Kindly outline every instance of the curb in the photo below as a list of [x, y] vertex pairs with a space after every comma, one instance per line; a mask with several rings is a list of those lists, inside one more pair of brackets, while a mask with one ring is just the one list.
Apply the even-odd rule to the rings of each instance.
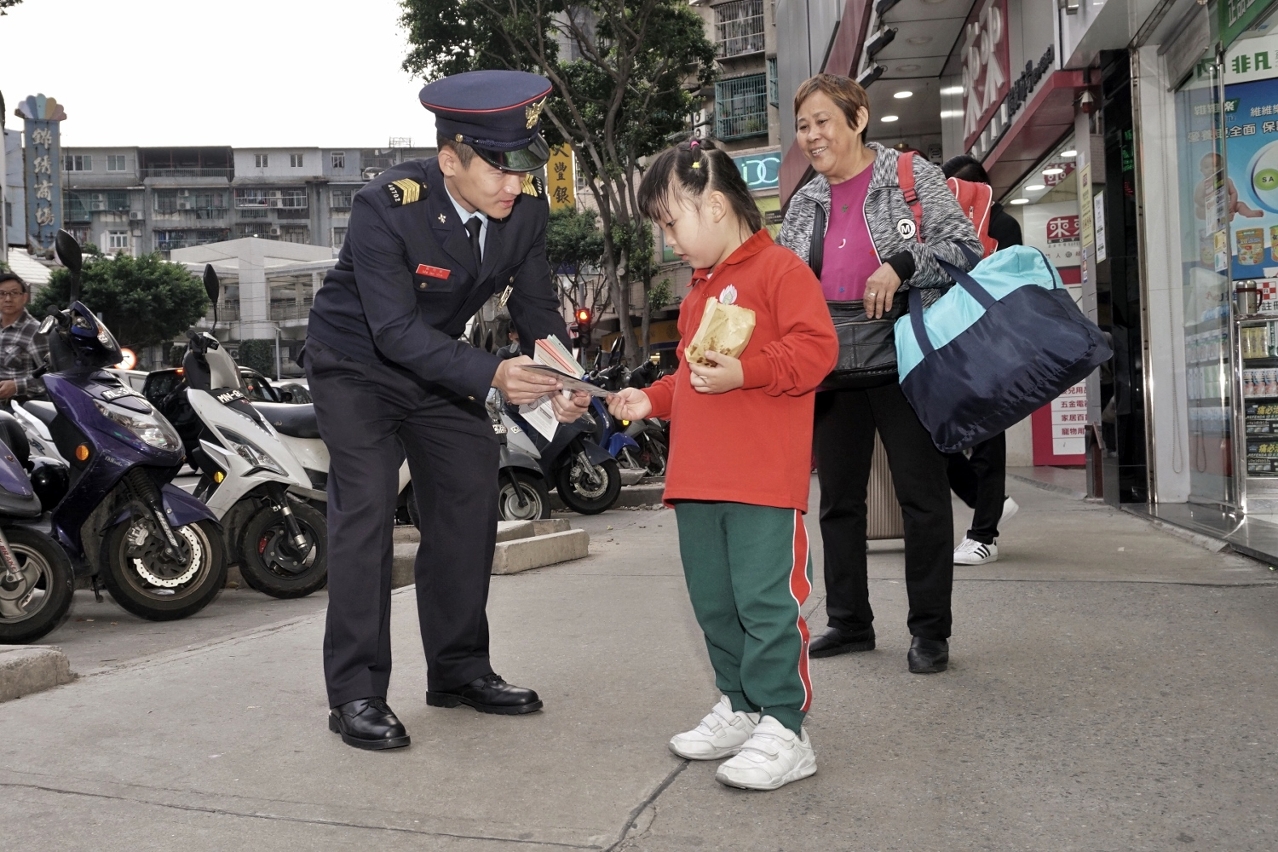
[[[499, 522], [492, 568], [492, 574], [510, 574], [586, 557], [589, 549], [589, 534], [584, 530], [572, 529], [567, 518], [531, 521]], [[396, 528], [391, 583], [392, 588], [401, 588], [415, 583], [414, 566], [419, 543], [418, 530], [410, 526]]]
[[68, 658], [60, 649], [52, 646], [6, 646], [0, 646], [0, 702], [15, 699], [71, 682], [76, 676], [71, 672]]
[[1007, 478], [1017, 480], [1015, 481], [1033, 486], [1042, 490], [1072, 497], [1079, 500], [1084, 500], [1088, 499], [1086, 494], [1063, 486], [1041, 481], [1033, 478], [1020, 475], [1008, 471], [1006, 474]]
[[[664, 482], [659, 483], [644, 483], [622, 487], [617, 500], [611, 508], [629, 508], [645, 506], [661, 505], [665, 487]], [[551, 493], [551, 508], [556, 511], [566, 511], [566, 507], [556, 491]]]

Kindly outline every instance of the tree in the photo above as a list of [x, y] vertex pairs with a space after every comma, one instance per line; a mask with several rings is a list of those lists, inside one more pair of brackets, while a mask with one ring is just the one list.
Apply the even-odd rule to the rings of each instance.
[[[100, 315], [122, 345], [136, 350], [166, 341], [189, 328], [204, 315], [208, 307], [208, 299], [200, 280], [179, 265], [167, 262], [155, 253], [136, 258], [122, 254], [112, 258], [87, 256], [81, 277], [81, 300]], [[65, 306], [69, 300], [70, 275], [64, 268], [53, 271], [48, 285], [32, 298], [31, 313], [38, 317]]]
[[[504, 68], [532, 71], [548, 77], [555, 89], [542, 114], [548, 143], [570, 142], [599, 211], [604, 248], [602, 270], [622, 326], [627, 353], [639, 352], [630, 323], [632, 282], [643, 281], [646, 294], [651, 277], [652, 231], [637, 209], [636, 194], [642, 159], [666, 147], [671, 136], [687, 130], [698, 92], [714, 80], [714, 45], [705, 37], [702, 19], [682, 0], [470, 0], [400, 0], [411, 49], [403, 67], [431, 78], [477, 69]], [[570, 60], [559, 56], [560, 44], [569, 48]], [[647, 329], [649, 310], [646, 301], [641, 307]]]
[[23, 0], [0, 0], [0, 16], [8, 15], [6, 9], [20, 4]]
[[548, 260], [559, 282], [561, 294], [574, 308], [583, 307], [590, 308], [594, 316], [598, 316], [609, 307], [610, 301], [607, 289], [600, 284], [599, 268], [604, 254], [604, 238], [597, 225], [598, 214], [592, 210], [561, 209], [550, 214], [546, 235]]

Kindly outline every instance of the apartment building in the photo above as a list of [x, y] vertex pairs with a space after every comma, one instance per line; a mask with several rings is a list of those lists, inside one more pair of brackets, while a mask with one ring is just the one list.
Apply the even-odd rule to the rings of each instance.
[[393, 165], [407, 160], [434, 156], [435, 148], [413, 148], [408, 140], [394, 140], [384, 149], [338, 148], [124, 147], [62, 148], [63, 224], [74, 236], [109, 253], [143, 254], [156, 251], [167, 257], [173, 250], [241, 238], [254, 238], [340, 248], [348, 226], [352, 195], [368, 180]]

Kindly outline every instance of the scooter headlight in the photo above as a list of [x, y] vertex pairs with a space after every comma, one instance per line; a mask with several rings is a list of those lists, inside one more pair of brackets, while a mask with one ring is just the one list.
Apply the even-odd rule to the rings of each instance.
[[181, 451], [182, 440], [170, 423], [153, 409], [149, 412], [141, 412], [128, 409], [98, 400], [93, 400], [99, 411], [107, 418], [126, 429], [150, 446], [167, 451]]
[[244, 436], [227, 429], [220, 429], [221, 434], [230, 444], [232, 449], [253, 467], [269, 470], [283, 476], [288, 475], [272, 457]]

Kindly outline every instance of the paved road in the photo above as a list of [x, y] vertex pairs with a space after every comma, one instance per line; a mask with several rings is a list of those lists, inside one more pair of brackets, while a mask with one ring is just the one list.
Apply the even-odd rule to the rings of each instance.
[[[395, 592], [391, 624], [398, 663], [389, 698], [414, 736], [412, 748], [384, 755], [354, 751], [326, 730], [319, 668], [320, 612], [116, 665], [61, 688], [0, 705], [0, 724], [15, 734], [0, 742], [0, 816], [13, 849], [429, 849], [490, 852], [537, 849], [718, 850], [1272, 850], [1278, 847], [1273, 791], [1278, 778], [1278, 585], [1267, 567], [1230, 554], [1214, 554], [1117, 511], [1011, 483], [1023, 512], [1005, 529], [999, 564], [961, 571], [955, 590], [956, 628], [950, 672], [925, 678], [905, 672], [905, 605], [900, 546], [876, 544], [870, 562], [880, 648], [872, 653], [812, 662], [817, 699], [807, 723], [818, 757], [818, 775], [768, 795], [729, 790], [712, 781], [714, 765], [681, 761], [664, 749], [669, 734], [693, 725], [718, 697], [683, 585], [671, 512], [623, 509], [577, 523], [592, 530], [591, 558], [492, 580], [493, 658], [500, 673], [541, 691], [547, 710], [522, 719], [426, 707], [411, 588]], [[808, 609], [815, 629], [823, 625], [820, 579]], [[228, 593], [210, 608], [211, 619], [237, 599]]]

